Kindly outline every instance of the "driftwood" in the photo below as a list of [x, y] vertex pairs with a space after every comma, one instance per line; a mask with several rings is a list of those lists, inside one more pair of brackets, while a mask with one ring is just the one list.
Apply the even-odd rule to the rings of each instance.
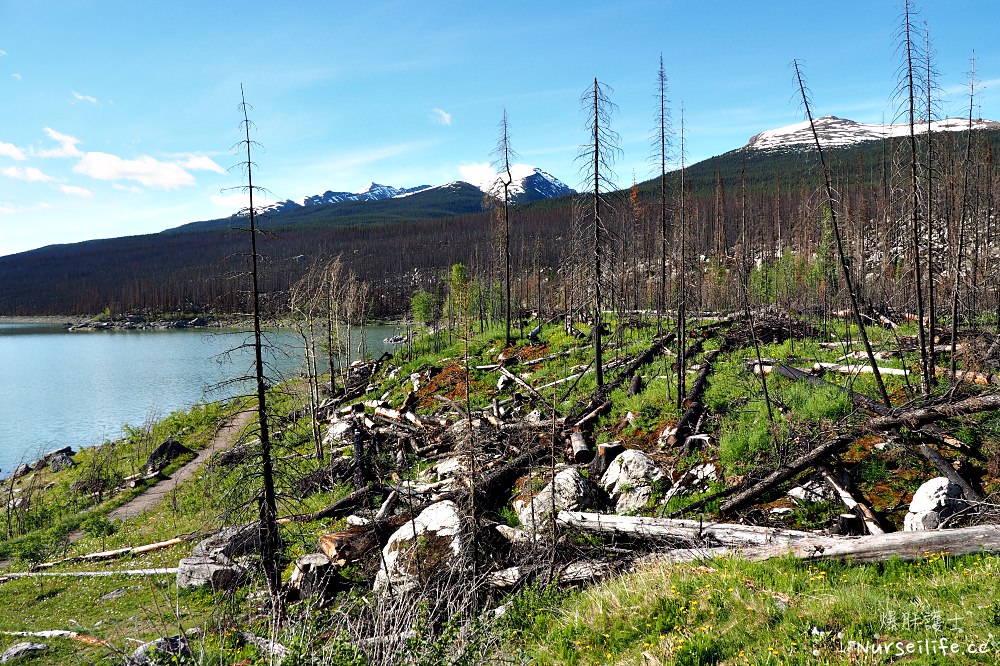
[[814, 465], [826, 457], [840, 451], [861, 435], [867, 432], [892, 430], [902, 427], [918, 429], [925, 424], [936, 420], [996, 409], [1000, 408], [1000, 395], [988, 395], [969, 398], [952, 404], [923, 407], [905, 412], [876, 417], [861, 426], [841, 433], [799, 457], [782, 465], [769, 474], [764, 479], [740, 492], [720, 506], [720, 510], [724, 515], [748, 504], [760, 495], [804, 469]]

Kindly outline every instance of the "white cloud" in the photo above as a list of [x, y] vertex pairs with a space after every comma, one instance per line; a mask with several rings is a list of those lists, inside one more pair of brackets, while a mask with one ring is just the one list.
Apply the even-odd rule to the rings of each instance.
[[[215, 205], [228, 211], [239, 211], [247, 207], [249, 201], [247, 192], [235, 191], [227, 194], [212, 195], [209, 200]], [[269, 206], [275, 202], [267, 198], [262, 197], [255, 194], [254, 201], [255, 210], [259, 207]]]
[[452, 123], [452, 115], [440, 108], [433, 108], [430, 117], [431, 121], [446, 126], [450, 126]]
[[99, 102], [97, 98], [89, 95], [85, 95], [75, 91], [71, 91], [73, 96], [77, 101], [83, 101], [91, 104], [98, 105]]
[[209, 157], [205, 156], [191, 155], [185, 160], [178, 165], [185, 169], [192, 170], [211, 171], [217, 173], [226, 173], [226, 170], [224, 169]]
[[0, 141], [0, 156], [6, 156], [18, 161], [22, 161], [26, 159], [26, 156], [22, 150], [12, 144], [7, 143]]
[[16, 81], [21, 82], [23, 79], [21, 75], [17, 73], [13, 73], [12, 75], [11, 73], [11, 77], [15, 79]]
[[145, 155], [133, 160], [124, 159], [115, 155], [99, 152], [89, 152], [73, 167], [75, 172], [100, 180], [132, 180], [151, 188], [169, 190], [196, 184], [194, 177], [178, 164], [163, 162]]
[[128, 186], [122, 185], [118, 183], [113, 184], [114, 189], [127, 192], [138, 193], [142, 191], [141, 188], [134, 186]]
[[84, 198], [88, 198], [92, 197], [92, 192], [82, 187], [66, 185], [58, 185], [57, 188], [65, 194]]
[[7, 52], [1, 49], [0, 50], [0, 57], [8, 55], [7, 54]]
[[63, 134], [45, 126], [44, 131], [49, 137], [60, 144], [59, 148], [42, 151], [38, 154], [43, 157], [78, 157], [82, 156], [81, 151], [75, 146], [81, 141], [73, 136]]
[[0, 171], [4, 175], [11, 178], [33, 182], [47, 182], [55, 180], [53, 177], [49, 176], [38, 169], [34, 167], [9, 167]]
[[463, 165], [459, 167], [459, 172], [461, 179], [484, 189], [491, 187], [497, 182], [498, 175], [489, 163], [473, 163], [471, 164]]

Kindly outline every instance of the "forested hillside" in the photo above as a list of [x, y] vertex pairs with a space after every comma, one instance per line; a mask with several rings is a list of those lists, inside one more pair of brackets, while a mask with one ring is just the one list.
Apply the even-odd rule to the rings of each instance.
[[[341, 254], [346, 267], [373, 286], [373, 315], [390, 317], [406, 311], [416, 290], [435, 291], [453, 264], [462, 263], [484, 283], [499, 282], [499, 227], [495, 210], [484, 210], [482, 195], [475, 187], [456, 184], [402, 198], [307, 207], [264, 218], [260, 252], [266, 261], [262, 275], [269, 304], [278, 310], [287, 303], [289, 289], [314, 264]], [[242, 276], [246, 266], [244, 218], [186, 224], [159, 234], [52, 246], [0, 258], [0, 314], [18, 315], [150, 312], [243, 312], [247, 309]], [[724, 275], [727, 264], [744, 251], [761, 267], [777, 267], [786, 251], [803, 261], [831, 251], [816, 156], [807, 146], [777, 150], [737, 149], [684, 169], [686, 253], [723, 271], [714, 281], [706, 270], [691, 275], [696, 307], [729, 308], [741, 297]], [[901, 185], [910, 148], [903, 139], [829, 150], [834, 185], [841, 199], [848, 250], [859, 272], [872, 281], [869, 297], [881, 307], [905, 309], [907, 260], [900, 242], [905, 198]], [[935, 173], [931, 182], [938, 205], [934, 244], [942, 281], [955, 252], [945, 246], [960, 212], [963, 181], [982, 221], [967, 231], [973, 263], [966, 266], [975, 285], [967, 307], [980, 309], [989, 303], [987, 278], [994, 260], [985, 247], [996, 233], [990, 212], [993, 208], [993, 147], [1000, 139], [1000, 131], [974, 131], [971, 153], [979, 159], [967, 179], [963, 165], [968, 133], [957, 132], [934, 134]], [[522, 307], [552, 308], [572, 288], [567, 267], [572, 263], [579, 226], [574, 221], [574, 197], [562, 197], [514, 207], [510, 223], [513, 288]], [[658, 178], [611, 196], [609, 261], [616, 275], [609, 286], [632, 310], [651, 306], [659, 273]], [[668, 173], [666, 220], [672, 267], [678, 263], [681, 172]]]

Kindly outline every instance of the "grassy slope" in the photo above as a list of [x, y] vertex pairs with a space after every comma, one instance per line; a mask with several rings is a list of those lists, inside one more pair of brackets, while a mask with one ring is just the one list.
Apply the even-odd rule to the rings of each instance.
[[[836, 564], [709, 562], [701, 566], [652, 567], [636, 575], [568, 595], [528, 591], [494, 630], [507, 657], [517, 652], [533, 663], [852, 663], [844, 648], [848, 641], [911, 640], [946, 637], [986, 639], [1000, 619], [995, 578], [995, 557], [944, 558], [935, 555], [921, 563], [858, 567]], [[0, 631], [75, 630], [109, 640], [118, 649], [190, 626], [204, 629], [211, 659], [231, 663], [254, 653], [233, 643], [223, 629], [234, 624], [263, 630], [253, 589], [215, 600], [207, 593], [176, 592], [172, 578], [19, 579], [0, 584], [11, 613], [0, 614]], [[745, 372], [742, 360], [752, 353], [744, 348], [724, 355], [715, 368], [705, 400], [714, 412], [706, 427], [720, 435], [719, 447], [682, 456], [655, 448], [657, 433], [677, 418], [668, 357], [643, 369], [647, 387], [641, 395], [629, 397], [622, 388], [611, 395], [615, 405], [597, 427], [598, 440], [623, 439], [627, 446], [643, 449], [676, 474], [705, 460], [720, 463], [730, 480], [781, 455], [760, 432], [763, 410], [759, 379]], [[123, 525], [111, 536], [88, 536], [69, 546], [68, 555], [152, 542], [246, 519], [254, 510], [247, 462], [230, 467], [210, 466], [145, 519]], [[124, 498], [120, 496], [93, 507], [68, 491], [101, 452], [81, 452], [72, 471], [34, 477], [37, 487], [56, 482], [42, 503], [52, 507], [29, 536], [0, 543], [16, 569], [55, 554], [61, 536], [92, 515], [103, 515]], [[878, 450], [867, 440], [844, 456], [862, 491], [889, 520], [901, 521], [898, 507], [921, 481], [935, 474], [897, 449]], [[408, 391], [409, 375], [433, 366], [441, 370], [417, 393], [423, 411], [437, 410], [436, 392], [464, 402], [464, 341], [440, 339], [438, 352], [429, 348], [403, 363], [395, 379], [382, 381], [373, 395], [389, 392], [388, 401], [397, 406]], [[121, 475], [132, 473], [158, 441], [174, 435], [193, 448], [204, 445], [222, 411], [207, 408], [174, 416], [111, 447]], [[768, 388], [790, 411], [781, 428], [802, 438], [821, 436], [848, 407], [831, 394], [820, 398], [789, 383], [772, 379]], [[546, 328], [539, 343], [518, 342], [521, 362], [551, 354], [562, 354], [531, 369], [528, 379], [535, 387], [564, 376], [593, 358], [587, 346], [555, 326]], [[286, 513], [299, 513], [324, 506], [347, 490], [296, 493], [290, 479], [316, 469], [304, 423], [283, 426], [282, 467], [285, 472]], [[496, 392], [496, 374], [473, 367], [493, 362], [502, 345], [495, 331], [469, 339], [468, 348], [473, 405], [483, 406], [513, 391]], [[63, 565], [53, 571], [171, 567], [190, 552], [190, 543], [111, 563]], [[58, 640], [34, 663], [105, 663], [107, 650]], [[826, 361], [840, 355], [811, 341], [764, 345], [763, 356]], [[331, 520], [285, 527], [290, 557], [313, 550], [317, 534], [343, 525]], [[627, 330], [605, 354], [606, 361], [626, 358], [647, 346], [653, 329]], [[565, 411], [593, 389], [593, 374], [547, 391]], [[820, 527], [840, 507], [819, 505], [795, 509], [788, 526]], [[277, 413], [285, 413], [302, 399], [299, 386], [274, 394]], [[993, 451], [992, 420], [975, 431]], [[869, 378], [858, 378], [853, 387], [874, 395]], [[953, 632], [940, 628], [933, 619], [952, 620]], [[902, 383], [894, 378], [889, 389], [901, 396]], [[772, 506], [791, 505], [777, 493]], [[118, 589], [121, 597], [98, 601]], [[968, 655], [959, 663], [983, 663]], [[708, 340], [705, 349], [718, 348], [718, 341]], [[23, 639], [10, 637], [0, 647]]]

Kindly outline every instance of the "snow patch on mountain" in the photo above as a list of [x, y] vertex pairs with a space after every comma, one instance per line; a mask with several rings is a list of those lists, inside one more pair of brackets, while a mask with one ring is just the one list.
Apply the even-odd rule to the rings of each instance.
[[508, 171], [497, 172], [490, 164], [476, 163], [460, 167], [460, 173], [464, 180], [493, 197], [502, 199], [504, 192], [504, 184], [509, 183], [507, 190], [512, 200], [516, 202], [525, 202], [571, 194], [576, 192], [547, 172], [537, 167], [525, 164], [513, 164]]
[[[373, 201], [411, 196], [416, 193], [468, 184], [499, 198], [503, 197], [503, 183], [507, 178], [507, 173], [499, 174], [487, 164], [470, 164], [460, 168], [461, 180], [435, 186], [424, 185], [408, 188], [401, 188], [372, 182], [367, 188], [357, 192], [327, 191], [322, 194], [309, 196], [297, 201], [289, 199], [266, 205], [260, 209], [263, 214], [277, 214], [305, 207], [335, 204], [351, 201], [358, 202]], [[524, 164], [518, 164], [511, 167], [509, 192], [512, 202], [521, 203], [570, 194], [576, 192], [553, 176], [539, 168]]]
[[[834, 116], [825, 116], [815, 120], [816, 129], [821, 143], [824, 147], [838, 147], [888, 138], [906, 136], [909, 132], [909, 123], [883, 124], [860, 123]], [[762, 132], [750, 138], [746, 147], [758, 150], [773, 150], [792, 147], [807, 147], [815, 143], [808, 120], [783, 127]], [[967, 130], [969, 126], [968, 119], [952, 118], [930, 121], [930, 132], [961, 131]], [[975, 119], [972, 124], [972, 129], [1000, 129], [1000, 123], [991, 120]], [[918, 134], [926, 134], [928, 130], [927, 122], [921, 121], [914, 124], [914, 131]]]

